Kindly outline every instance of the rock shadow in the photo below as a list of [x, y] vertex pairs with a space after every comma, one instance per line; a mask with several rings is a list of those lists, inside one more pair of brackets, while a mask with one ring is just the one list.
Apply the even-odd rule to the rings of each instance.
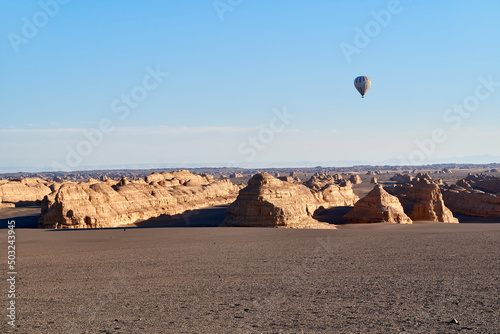
[[464, 215], [460, 214], [455, 214], [454, 212], [454, 217], [458, 219], [460, 224], [461, 223], [500, 223], [500, 217], [481, 217]]
[[340, 206], [338, 207], [334, 207], [326, 209], [320, 208], [314, 212], [313, 218], [319, 221], [337, 225], [346, 224], [348, 223], [343, 217], [346, 213], [352, 210], [354, 208], [351, 206]]
[[38, 219], [40, 215], [41, 210], [40, 206], [18, 206], [16, 203], [16, 207], [8, 208], [4, 208], [0, 209], [0, 229], [6, 229], [8, 226], [8, 221], [15, 220], [15, 228], [38, 228]]
[[229, 205], [221, 205], [212, 207], [194, 210], [189, 210], [181, 214], [172, 216], [166, 215], [162, 215], [158, 217], [152, 218], [139, 222], [134, 223], [134, 226], [143, 228], [154, 227], [216, 227], [220, 226], [226, 217], [226, 210]]

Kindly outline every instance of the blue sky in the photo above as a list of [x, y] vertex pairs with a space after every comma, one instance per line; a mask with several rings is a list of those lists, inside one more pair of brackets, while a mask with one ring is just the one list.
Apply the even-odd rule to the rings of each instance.
[[[500, 42], [499, 1], [354, 1], [297, 1], [201, 0], [84, 2], [80, 1], [2, 1], [0, 5], [0, 111], [0, 171], [55, 169], [79, 170], [84, 168], [133, 164], [168, 165], [219, 165], [258, 166], [374, 163], [483, 162], [500, 162]], [[123, 96], [144, 91], [143, 80], [156, 88], [147, 91], [127, 113], [116, 111]], [[372, 81], [372, 87], [363, 100], [354, 88], [353, 81], [357, 75], [368, 75]], [[276, 111], [294, 116], [275, 127]], [[146, 76], [155, 69], [168, 74], [158, 82]], [[468, 112], [462, 114], [447, 110], [469, 102]], [[356, 44], [357, 30], [367, 35], [368, 45]], [[350, 45], [358, 50], [347, 59], [341, 46]], [[103, 120], [112, 124], [114, 130], [105, 132], [98, 128]], [[438, 140], [431, 135], [437, 129], [443, 132]], [[91, 140], [83, 133], [94, 133], [102, 131]], [[385, 22], [377, 21], [376, 16], [383, 17]], [[25, 26], [33, 25], [35, 33]], [[475, 97], [478, 88], [482, 98]]]

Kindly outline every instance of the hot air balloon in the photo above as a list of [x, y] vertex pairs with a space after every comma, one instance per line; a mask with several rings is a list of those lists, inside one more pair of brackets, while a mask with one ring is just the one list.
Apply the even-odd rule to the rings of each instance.
[[355, 87], [362, 96], [360, 97], [364, 98], [364, 96], [371, 86], [371, 79], [366, 76], [358, 76], [354, 81], [354, 83]]

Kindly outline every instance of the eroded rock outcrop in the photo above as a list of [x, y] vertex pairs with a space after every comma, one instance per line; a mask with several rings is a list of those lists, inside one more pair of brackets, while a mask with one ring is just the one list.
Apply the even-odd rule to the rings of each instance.
[[467, 184], [472, 188], [479, 190], [497, 195], [500, 195], [500, 178], [496, 176], [490, 175], [476, 174], [474, 175], [470, 174], [465, 178], [458, 181], [456, 185], [460, 185], [459, 182]]
[[414, 179], [411, 175], [405, 174], [396, 173], [393, 177], [390, 178], [391, 181], [395, 181], [398, 183], [410, 183]]
[[465, 188], [458, 185], [458, 182], [457, 185], [446, 186], [442, 188], [443, 198], [446, 205], [451, 211], [460, 214], [481, 217], [500, 217], [500, 196], [475, 189], [471, 187]]
[[0, 180], [0, 197], [4, 203], [35, 204], [43, 200], [43, 197], [51, 193], [50, 184], [46, 181], [36, 177], [31, 178], [16, 178], [5, 180]]
[[148, 178], [149, 183], [143, 179], [130, 181], [124, 178], [117, 182], [110, 181], [93, 183], [65, 183], [56, 189], [42, 201], [42, 213], [39, 219], [39, 226], [43, 228], [89, 228], [114, 227], [133, 223], [162, 215], [172, 215], [179, 214], [185, 211], [222, 204], [230, 203], [236, 198], [239, 188], [228, 180], [213, 181], [213, 178], [192, 174], [186, 171], [156, 174]]
[[404, 224], [411, 224], [412, 220], [406, 215], [400, 202], [396, 196], [393, 196], [386, 192], [381, 185], [376, 185], [364, 198], [360, 200], [354, 205], [354, 209], [347, 213], [344, 217], [349, 223], [373, 223], [384, 222]]
[[322, 190], [332, 184], [335, 184], [339, 179], [334, 177], [330, 175], [322, 174], [324, 175], [315, 175], [305, 182], [304, 181], [304, 185], [316, 191]]
[[439, 186], [430, 180], [430, 178], [426, 173], [418, 177], [409, 184], [398, 184], [383, 188], [388, 192], [397, 197], [403, 206], [405, 212], [414, 222], [418, 220], [451, 223], [458, 223], [458, 219], [455, 218], [450, 210], [445, 206]]
[[354, 205], [358, 198], [353, 192], [351, 185], [344, 187], [333, 183], [327, 184], [328, 177], [323, 175], [312, 177], [309, 181], [310, 188], [304, 185], [285, 182], [275, 178], [266, 173], [254, 175], [248, 182], [248, 186], [241, 190], [236, 201], [230, 205], [227, 211], [227, 215], [223, 226], [275, 227], [290, 228], [333, 228], [331, 224], [321, 223], [311, 217], [319, 207], [328, 208], [334, 206]]
[[279, 176], [281, 177], [277, 177], [278, 179], [282, 181], [296, 184], [300, 184], [301, 182], [301, 180], [297, 177], [283, 176]]
[[358, 184], [362, 183], [361, 177], [359, 175], [355, 174], [350, 176], [349, 181], [353, 184]]
[[349, 180], [343, 179], [338, 173], [332, 176], [324, 174], [317, 176], [312, 176], [308, 181], [304, 182], [304, 185], [312, 190], [320, 201], [327, 202], [329, 207], [334, 206], [351, 206], [359, 200], [359, 197], [352, 192], [352, 184]]
[[342, 181], [338, 184], [331, 184], [324, 188], [320, 191], [316, 193], [316, 197], [321, 201], [326, 203], [326, 207], [349, 206], [353, 206], [360, 198], [353, 192], [352, 188], [352, 184], [348, 181]]
[[343, 176], [342, 175], [337, 173], [338, 174], [334, 174], [333, 177], [333, 179], [337, 182], [343, 179]]

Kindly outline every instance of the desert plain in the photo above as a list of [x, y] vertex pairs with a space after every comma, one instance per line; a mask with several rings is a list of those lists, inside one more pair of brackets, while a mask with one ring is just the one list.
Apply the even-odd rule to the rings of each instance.
[[[16, 305], [17, 319], [14, 328], [2, 321], [1, 332], [34, 333], [400, 333], [498, 333], [500, 329], [500, 217], [466, 215], [455, 213], [448, 220], [458, 220], [459, 224], [416, 220], [409, 224], [381, 222], [367, 223], [350, 223], [343, 218], [353, 206], [334, 206], [323, 208], [314, 216], [316, 222], [336, 228], [307, 228], [311, 222], [291, 228], [245, 227], [227, 227], [227, 212], [232, 203], [220, 204], [144, 219], [114, 227], [74, 228], [67, 225], [39, 228], [49, 220], [40, 220], [41, 203], [27, 202], [0, 208], [1, 240], [7, 240], [7, 221], [16, 220]], [[372, 173], [358, 172], [361, 182], [349, 186], [360, 202], [374, 187]], [[470, 175], [487, 172], [478, 170], [455, 170], [451, 173], [428, 174], [446, 184], [454, 184]], [[253, 176], [253, 172], [228, 177], [241, 194]], [[396, 171], [376, 174], [377, 182], [389, 190]], [[304, 180], [314, 174], [297, 172], [295, 177]], [[266, 176], [260, 182], [275, 184], [274, 177]], [[78, 222], [76, 210], [68, 222]], [[290, 217], [277, 217], [288, 223], [294, 223]], [[293, 201], [282, 204], [286, 215], [289, 206]], [[7, 308], [7, 300], [3, 299], [2, 310]], [[409, 217], [415, 215], [404, 206]], [[232, 210], [236, 216], [241, 210], [237, 208]], [[329, 202], [325, 192], [322, 201]]]

